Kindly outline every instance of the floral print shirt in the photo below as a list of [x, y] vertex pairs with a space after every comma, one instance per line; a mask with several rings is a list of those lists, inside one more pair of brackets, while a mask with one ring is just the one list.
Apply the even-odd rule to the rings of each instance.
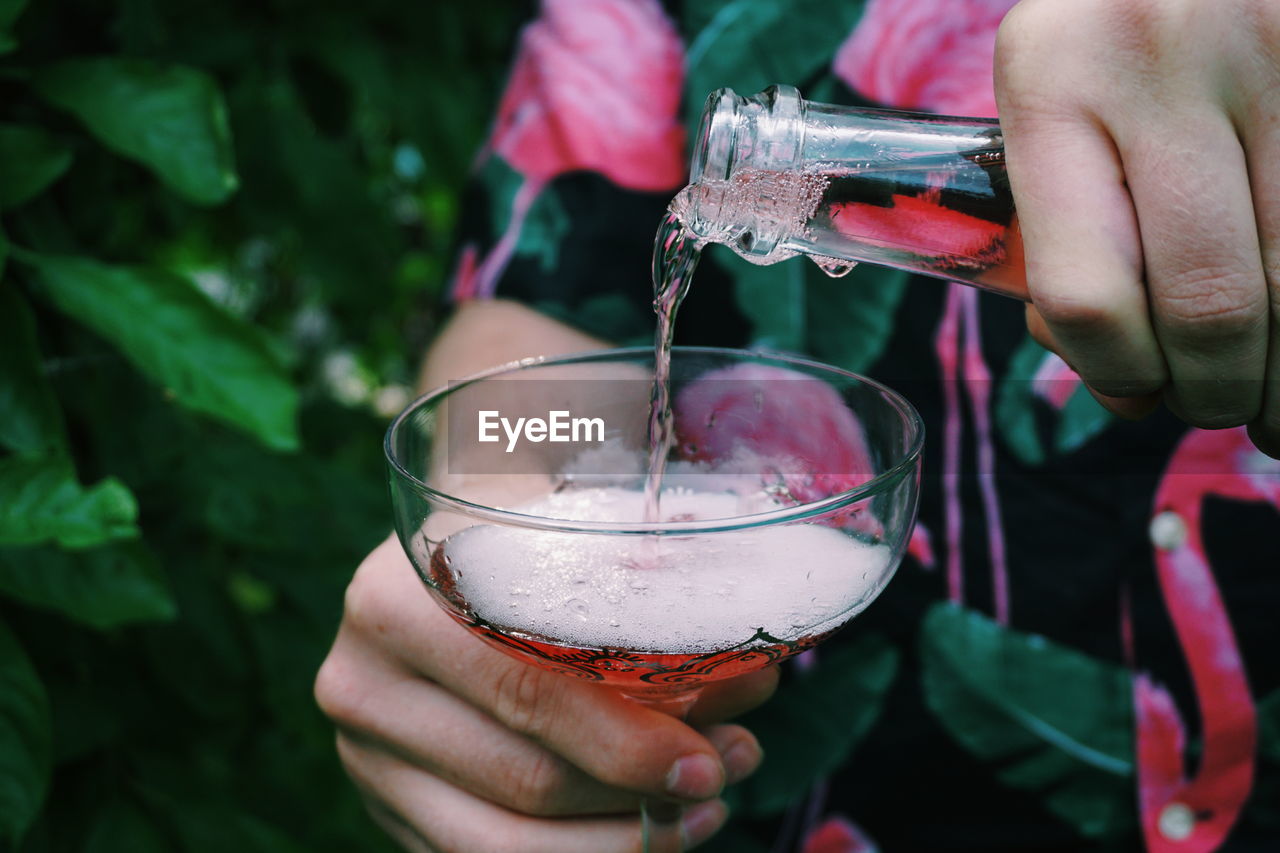
[[[795, 350], [887, 382], [917, 404], [929, 429], [920, 520], [905, 565], [880, 600], [833, 641], [797, 660], [777, 697], [743, 721], [761, 738], [767, 757], [759, 773], [727, 793], [735, 819], [707, 849], [740, 852], [1148, 850], [1159, 853], [1280, 850], [1280, 464], [1255, 451], [1241, 430], [1188, 429], [1165, 413], [1135, 424], [1115, 421], [1095, 403], [1066, 364], [1027, 337], [1019, 304], [967, 288], [863, 266], [836, 282], [803, 258], [762, 269], [709, 249], [678, 323], [679, 342]], [[489, 140], [478, 158], [449, 296], [456, 302], [500, 296], [518, 300], [619, 344], [651, 341], [649, 255], [660, 214], [685, 177], [687, 131], [708, 91], [725, 85], [749, 95], [774, 82], [792, 83], [812, 100], [968, 115], [995, 116], [992, 75], [995, 30], [1013, 0], [689, 0], [666, 9], [654, 0], [546, 0], [523, 32]]]

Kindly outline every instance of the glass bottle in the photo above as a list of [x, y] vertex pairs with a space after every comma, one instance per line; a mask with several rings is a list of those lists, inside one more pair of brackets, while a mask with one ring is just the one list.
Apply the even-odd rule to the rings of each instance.
[[794, 87], [776, 85], [748, 99], [723, 88], [711, 94], [704, 108], [691, 162], [690, 185], [672, 202], [672, 211], [700, 241], [724, 243], [749, 261], [767, 265], [801, 253], [808, 256], [831, 275], [841, 275], [861, 261], [967, 283], [1027, 301], [1020, 235], [1006, 173], [1002, 135], [997, 121], [840, 106], [804, 101]]

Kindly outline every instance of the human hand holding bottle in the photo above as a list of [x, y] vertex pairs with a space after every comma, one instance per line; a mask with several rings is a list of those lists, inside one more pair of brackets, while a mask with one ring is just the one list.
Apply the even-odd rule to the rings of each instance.
[[1262, 451], [1280, 459], [1280, 4], [1263, 0], [1023, 0], [1005, 18], [997, 39], [996, 88], [1012, 186], [1025, 248], [1029, 291], [1028, 326], [1040, 342], [1061, 354], [1109, 409], [1124, 416], [1142, 416], [1162, 400], [1180, 418], [1203, 429], [1248, 425], [1250, 438]]

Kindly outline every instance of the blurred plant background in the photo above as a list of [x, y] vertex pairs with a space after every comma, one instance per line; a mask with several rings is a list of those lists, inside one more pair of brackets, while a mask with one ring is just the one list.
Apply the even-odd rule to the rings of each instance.
[[515, 4], [312, 0], [0, 0], [0, 803], [0, 851], [374, 851], [392, 848], [371, 825], [334, 755], [332, 730], [313, 705], [310, 683], [338, 622], [343, 587], [359, 560], [390, 528], [379, 443], [387, 418], [408, 400], [417, 358], [435, 326], [462, 181], [491, 116], [522, 8]]

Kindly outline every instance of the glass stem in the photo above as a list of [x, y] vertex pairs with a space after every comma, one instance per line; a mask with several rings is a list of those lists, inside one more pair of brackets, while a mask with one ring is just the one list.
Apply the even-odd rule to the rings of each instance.
[[[642, 801], [641, 813], [642, 829], [642, 853], [680, 853], [685, 849], [682, 822], [684, 809], [681, 804], [654, 798], [647, 798]], [[679, 693], [660, 696], [650, 696], [623, 694], [628, 699], [683, 721], [698, 697], [701, 689], [695, 687]]]

